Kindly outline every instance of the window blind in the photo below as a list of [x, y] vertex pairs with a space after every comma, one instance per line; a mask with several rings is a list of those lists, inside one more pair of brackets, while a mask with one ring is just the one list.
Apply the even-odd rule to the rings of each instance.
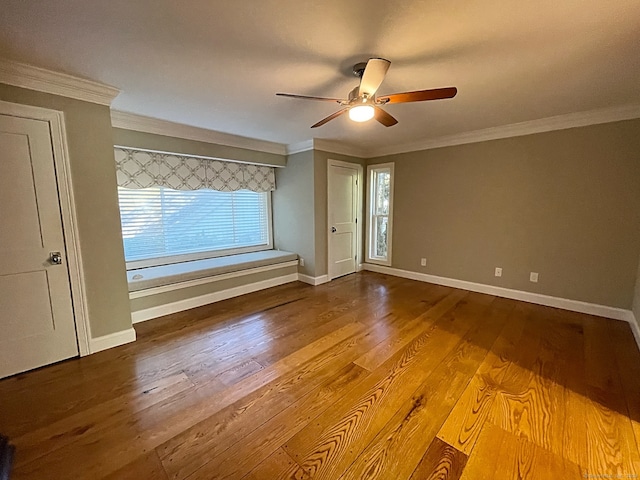
[[204, 258], [224, 254], [239, 253], [248, 249], [256, 250], [270, 247], [269, 222], [269, 193], [246, 191], [223, 192], [214, 190], [175, 190], [164, 187], [153, 187], [141, 189], [118, 188], [126, 262], [137, 262], [154, 259], [150, 264], [171, 263], [172, 257], [181, 256], [183, 261], [186, 254], [196, 257], [186, 259]]

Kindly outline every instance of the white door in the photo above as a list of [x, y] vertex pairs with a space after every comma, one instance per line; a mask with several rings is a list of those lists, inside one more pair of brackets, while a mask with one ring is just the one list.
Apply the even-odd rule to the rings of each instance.
[[[48, 364], [77, 355], [78, 350], [65, 247], [49, 123], [44, 121], [0, 115], [0, 360], [0, 378]], [[59, 257], [52, 260], [52, 252], [59, 252]]]
[[329, 228], [328, 245], [328, 272], [329, 280], [338, 277], [355, 272], [357, 263], [358, 229], [357, 225], [358, 205], [358, 180], [359, 166], [355, 165], [351, 166], [346, 165], [342, 162], [329, 161], [328, 172], [328, 223]]

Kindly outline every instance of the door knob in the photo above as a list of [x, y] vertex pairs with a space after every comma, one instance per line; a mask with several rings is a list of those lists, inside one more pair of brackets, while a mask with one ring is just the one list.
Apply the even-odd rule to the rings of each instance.
[[337, 230], [335, 226], [332, 226], [331, 231], [332, 233], [336, 233]]
[[55, 265], [61, 265], [62, 263], [62, 256], [60, 252], [51, 252], [50, 255], [50, 262]]

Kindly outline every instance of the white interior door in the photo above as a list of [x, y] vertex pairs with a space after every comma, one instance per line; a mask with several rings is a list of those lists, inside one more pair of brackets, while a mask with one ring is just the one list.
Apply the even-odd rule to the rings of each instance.
[[350, 166], [337, 162], [328, 166], [328, 223], [329, 228], [328, 245], [328, 270], [329, 280], [337, 277], [356, 272], [358, 239], [357, 228], [357, 218], [359, 206], [358, 197], [358, 178], [359, 170], [357, 165]]
[[[37, 120], [0, 115], [0, 245], [2, 249], [0, 258], [0, 378], [48, 364], [77, 355], [78, 350], [67, 263], [51, 136], [48, 122]], [[59, 252], [59, 257], [52, 259], [52, 252]]]

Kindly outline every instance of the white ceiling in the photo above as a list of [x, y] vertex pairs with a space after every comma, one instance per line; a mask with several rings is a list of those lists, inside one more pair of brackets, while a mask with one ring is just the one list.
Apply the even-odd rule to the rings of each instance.
[[[234, 0], [194, 0], [186, 2], [171, 0], [4, 0], [0, 17], [0, 56], [110, 84], [123, 90], [112, 105], [116, 109], [228, 133], [287, 144], [302, 142], [313, 137], [369, 149], [414, 143], [434, 138], [557, 115], [640, 103], [640, 0], [487, 0], [483, 1], [419, 0]], [[340, 108], [337, 104], [277, 98], [275, 92], [344, 97], [358, 82], [351, 74], [352, 65], [375, 55], [393, 62], [379, 94], [449, 86], [458, 86], [459, 94], [451, 100], [385, 106], [400, 122], [388, 129], [374, 121], [358, 125], [344, 116], [312, 131], [310, 125]]]

